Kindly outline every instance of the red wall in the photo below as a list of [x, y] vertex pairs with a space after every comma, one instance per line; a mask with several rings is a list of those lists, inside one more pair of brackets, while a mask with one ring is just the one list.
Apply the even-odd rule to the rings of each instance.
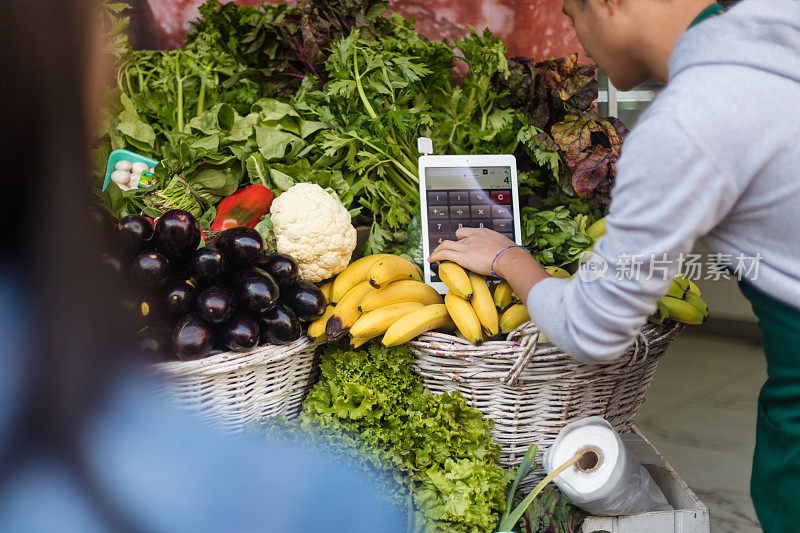
[[[452, 40], [465, 34], [471, 25], [479, 30], [487, 27], [500, 36], [509, 47], [511, 56], [527, 56], [539, 60], [566, 55], [573, 52], [579, 52], [583, 61], [587, 60], [573, 31], [569, 20], [562, 12], [562, 0], [391, 0], [391, 9], [407, 16], [413, 16], [417, 22], [417, 30], [428, 38], [438, 40], [445, 38]], [[188, 21], [197, 16], [197, 5], [201, 4], [203, 0], [146, 0], [135, 15], [140, 18], [138, 26], [140, 35], [137, 42], [141, 48], [180, 47], [188, 27]], [[240, 4], [257, 5], [260, 0], [235, 0]]]

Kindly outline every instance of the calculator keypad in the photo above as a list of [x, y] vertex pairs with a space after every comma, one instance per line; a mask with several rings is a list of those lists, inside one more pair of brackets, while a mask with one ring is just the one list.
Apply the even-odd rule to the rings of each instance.
[[[460, 227], [488, 228], [498, 232], [514, 241], [514, 228], [511, 207], [511, 190], [491, 190], [427, 190], [429, 242], [431, 252], [445, 240], [457, 240], [456, 232]], [[438, 281], [438, 264], [431, 264], [432, 281]]]

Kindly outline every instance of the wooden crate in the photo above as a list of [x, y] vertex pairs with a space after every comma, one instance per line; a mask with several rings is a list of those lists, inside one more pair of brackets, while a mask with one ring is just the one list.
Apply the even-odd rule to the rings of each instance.
[[582, 527], [583, 533], [592, 533], [596, 531], [606, 531], [610, 533], [710, 533], [710, 521], [708, 508], [703, 504], [672, 467], [635, 426], [634, 432], [622, 435], [622, 439], [651, 475], [657, 485], [663, 492], [669, 504], [674, 507], [674, 511], [662, 511], [615, 517], [589, 516], [584, 522]]

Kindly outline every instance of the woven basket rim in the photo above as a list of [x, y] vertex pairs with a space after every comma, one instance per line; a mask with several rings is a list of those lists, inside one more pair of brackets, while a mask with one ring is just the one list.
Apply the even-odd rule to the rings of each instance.
[[227, 373], [241, 368], [258, 364], [266, 364], [280, 361], [282, 359], [292, 356], [300, 350], [321, 344], [304, 335], [298, 340], [288, 344], [278, 345], [263, 345], [246, 352], [237, 352], [227, 351], [205, 358], [189, 361], [173, 361], [154, 364], [155, 371], [171, 376], [202, 375], [210, 376]]
[[[440, 358], [450, 356], [456, 358], [490, 356], [494, 359], [517, 360], [520, 354], [520, 349], [526, 344], [538, 338], [539, 330], [533, 322], [527, 322], [508, 334], [507, 340], [497, 340], [488, 341], [476, 346], [464, 339], [446, 333], [427, 333], [407, 343], [412, 347], [424, 351], [434, 350]], [[677, 322], [667, 325], [658, 325], [650, 323], [645, 324], [638, 334], [651, 342], [655, 340], [664, 341], [675, 337], [683, 330], [684, 324]], [[567, 360], [579, 362], [553, 344], [548, 343], [536, 346], [534, 353], [539, 361], [544, 359], [551, 361]], [[619, 355], [620, 357], [637, 354], [637, 345], [635, 343]], [[618, 364], [619, 358], [608, 361], [593, 362], [591, 366], [598, 366]], [[443, 353], [445, 346], [450, 354]], [[516, 336], [520, 340], [508, 340]]]

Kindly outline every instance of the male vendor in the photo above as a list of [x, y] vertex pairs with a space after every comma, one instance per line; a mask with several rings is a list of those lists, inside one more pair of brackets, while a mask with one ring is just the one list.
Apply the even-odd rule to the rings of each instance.
[[[619, 89], [628, 90], [652, 77], [666, 85], [625, 140], [607, 219], [607, 232], [594, 247], [595, 258], [608, 264], [606, 275], [592, 281], [588, 275], [565, 280], [550, 277], [527, 251], [488, 229], [462, 229], [457, 232], [458, 241], [443, 242], [430, 257], [431, 261], [450, 260], [481, 274], [498, 273], [526, 300], [530, 317], [550, 340], [575, 358], [589, 363], [615, 359], [630, 345], [678, 270], [679, 258], [690, 252], [698, 239], [719, 255], [759, 259], [757, 274], [739, 282], [759, 319], [770, 376], [760, 393], [751, 493], [761, 525], [768, 532], [800, 532], [800, 199], [800, 0], [744, 0], [727, 11], [708, 0], [564, 0], [564, 9], [586, 51]], [[670, 265], [667, 275], [654, 275], [654, 263], [644, 265], [639, 276], [616, 276], [622, 262], [632, 257], [651, 258]]]

